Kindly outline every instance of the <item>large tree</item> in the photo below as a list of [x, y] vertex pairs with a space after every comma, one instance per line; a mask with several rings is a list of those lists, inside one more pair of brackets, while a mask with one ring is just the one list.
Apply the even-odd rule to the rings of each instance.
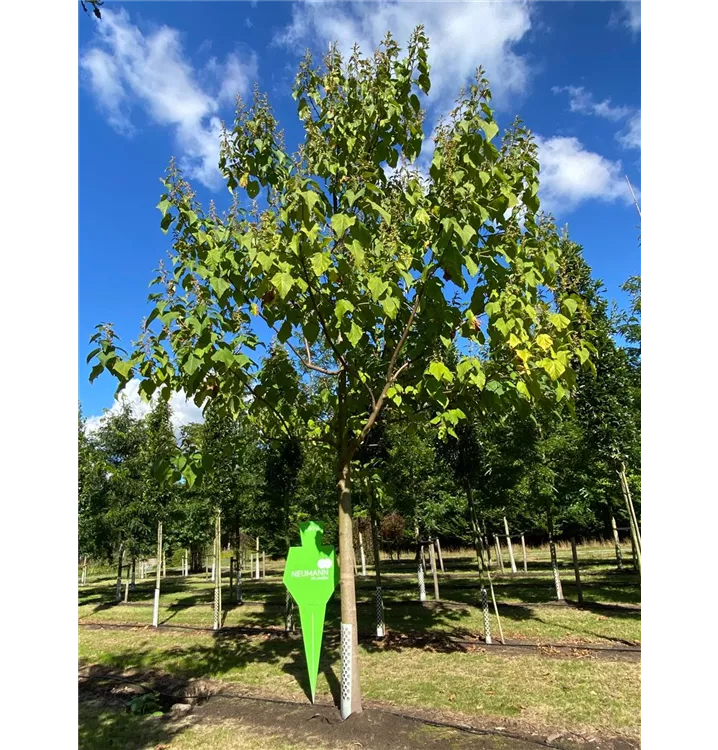
[[[346, 62], [333, 47], [318, 68], [308, 55], [300, 67], [294, 90], [305, 139], [294, 156], [289, 156], [267, 98], [257, 92], [250, 107], [239, 104], [233, 131], [224, 133], [220, 165], [235, 200], [227, 216], [203, 210], [177, 168], [171, 165], [161, 200], [162, 228], [173, 232], [173, 270], [161, 269], [151, 311], [136, 347], [127, 355], [118, 349], [111, 325], [97, 326], [94, 377], [106, 368], [124, 385], [132, 376], [141, 378], [140, 391], [147, 397], [159, 388], [165, 398], [180, 388], [199, 404], [212, 400], [228, 411], [269, 409], [289, 433], [289, 419], [305, 407], [289, 377], [264, 379], [253, 358], [264, 331], [271, 328], [291, 355], [291, 367], [316, 377], [321, 391], [322, 415], [311, 406], [311, 436], [331, 446], [336, 460], [342, 632], [352, 659], [342, 661], [342, 716], [361, 711], [355, 592], [352, 559], [351, 463], [388, 401], [401, 411], [431, 406], [439, 433], [451, 432], [464, 413], [451, 403], [458, 391], [470, 391], [488, 403], [534, 398], [572, 374], [568, 366], [573, 356], [588, 356], [582, 344], [570, 337], [571, 317], [581, 301], [570, 297], [551, 307], [539, 290], [553, 284], [560, 249], [551, 226], [538, 221], [538, 152], [528, 130], [514, 124], [499, 144], [488, 85], [480, 71], [468, 89], [460, 93], [453, 111], [436, 127], [428, 176], [416, 166], [424, 142], [422, 97], [429, 92], [428, 40], [420, 26], [412, 35], [405, 58], [389, 34], [374, 55], [364, 59], [356, 48]], [[469, 346], [488, 343], [497, 357], [491, 372]], [[462, 356], [448, 367], [445, 355], [455, 339]], [[317, 348], [330, 353], [321, 363], [314, 354]]]

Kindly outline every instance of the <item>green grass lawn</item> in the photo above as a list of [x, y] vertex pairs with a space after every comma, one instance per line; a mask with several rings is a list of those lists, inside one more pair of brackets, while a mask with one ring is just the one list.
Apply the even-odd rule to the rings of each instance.
[[[439, 649], [420, 641], [393, 637], [382, 643], [367, 638], [360, 643], [360, 663], [364, 700], [401, 709], [432, 709], [469, 721], [476, 716], [516, 720], [535, 727], [614, 734], [636, 739], [640, 731], [640, 662], [602, 659], [583, 651], [557, 659], [536, 651], [513, 653], [493, 650], [476, 639], [484, 633], [475, 563], [469, 554], [445, 554], [446, 573], [440, 576], [441, 602], [433, 603], [431, 577], [427, 581], [427, 604], [419, 604], [413, 560], [382, 561], [386, 624], [389, 634], [442, 635], [478, 642], [467, 649]], [[188, 678], [209, 678], [242, 686], [254, 694], [306, 701], [306, 671], [301, 640], [282, 636], [165, 629], [151, 629], [154, 579], [139, 580], [128, 605], [114, 603], [114, 579], [109, 575], [94, 575], [79, 592], [79, 622], [137, 625], [133, 630], [100, 630], [80, 627], [79, 654], [81, 665], [102, 665], [121, 670], [155, 670]], [[550, 644], [598, 644], [609, 646], [640, 643], [640, 589], [638, 575], [631, 570], [616, 571], [612, 548], [589, 547], [580, 551], [585, 607], [555, 605], [548, 552], [530, 549], [527, 575], [522, 572], [519, 546], [519, 574], [493, 574], [505, 639]], [[267, 579], [243, 581], [246, 604], [237, 607], [231, 600], [225, 576], [224, 626], [283, 628], [284, 589], [281, 580], [282, 561], [267, 563]], [[183, 578], [173, 570], [162, 582], [160, 624], [211, 628], [213, 585], [203, 573]], [[338, 652], [339, 602], [336, 594], [328, 606], [325, 643], [317, 689], [318, 701], [335, 702], [340, 671]], [[294, 747], [289, 739], [275, 742], [237, 733], [231, 745], [223, 744], [223, 727], [193, 727], [172, 740], [170, 747]], [[103, 746], [87, 738], [121, 722], [124, 731], [134, 733], [148, 721], [144, 716], [119, 721], [109, 708], [92, 704], [81, 709], [81, 732], [86, 732], [85, 748]], [[356, 578], [360, 633], [372, 634], [374, 577]], [[558, 550], [566, 598], [574, 596], [570, 549]], [[493, 640], [499, 640], [494, 614], [490, 615]]]

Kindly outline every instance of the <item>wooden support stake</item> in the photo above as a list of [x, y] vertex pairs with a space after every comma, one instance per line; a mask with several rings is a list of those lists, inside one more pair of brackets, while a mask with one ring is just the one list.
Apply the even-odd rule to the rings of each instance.
[[525, 539], [523, 533], [521, 536], [521, 540], [523, 560], [523, 564], [524, 572], [527, 572], [527, 556], [526, 552]]
[[512, 574], [516, 574], [517, 572], [510, 535], [509, 532], [509, 528], [506, 516], [503, 517], [503, 518], [507, 544], [511, 569]]
[[438, 558], [440, 567], [443, 574], [445, 571], [442, 554], [439, 538], [436, 537], [435, 541]]
[[436, 601], [440, 601], [440, 597], [436, 562], [433, 542], [430, 541], [429, 545], [430, 561], [433, 579], [435, 599]]

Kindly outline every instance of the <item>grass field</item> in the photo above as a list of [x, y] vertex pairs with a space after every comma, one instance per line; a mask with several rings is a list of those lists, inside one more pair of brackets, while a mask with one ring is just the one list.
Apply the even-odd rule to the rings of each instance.
[[[640, 653], [640, 586], [637, 574], [628, 569], [617, 573], [612, 547], [587, 546], [579, 551], [585, 605], [576, 607], [570, 547], [558, 551], [567, 605], [556, 604], [547, 550], [528, 550], [528, 572], [517, 573], [493, 574], [504, 636], [513, 647], [485, 646], [475, 564], [467, 551], [445, 554], [446, 574], [439, 574], [441, 602], [432, 602], [433, 585], [427, 577], [427, 603], [419, 604], [413, 560], [382, 561], [387, 639], [373, 639], [373, 571], [357, 579], [362, 687], [366, 705], [397, 710], [426, 711], [459, 723], [498, 722], [544, 734], [571, 733], [578, 737], [620, 738], [635, 747], [640, 733]], [[284, 589], [281, 582], [282, 561], [267, 563], [267, 577], [258, 581], [244, 578], [245, 605], [235, 605], [225, 584], [223, 630], [212, 632], [212, 584], [203, 573], [184, 578], [171, 569], [163, 580], [159, 630], [151, 627], [154, 580], [138, 581], [128, 604], [114, 604], [114, 578], [97, 571], [79, 591], [79, 662], [84, 675], [96, 670], [117, 675], [163, 675], [189, 683], [200, 680], [241, 690], [243, 694], [307, 704], [307, 678], [301, 639], [283, 633]], [[80, 703], [80, 747], [140, 748], [136, 735], [158, 718], [127, 714], [123, 704], [102, 702], [95, 696]], [[319, 747], [324, 740], [272, 735], [272, 721], [255, 733], [231, 732], [233, 745], [221, 740], [236, 717], [196, 723], [172, 734], [166, 747]], [[318, 703], [336, 703], [340, 668], [338, 645], [339, 607], [337, 594], [328, 606], [324, 647], [317, 689]], [[112, 745], [97, 744], [108, 726], [118, 728]], [[496, 620], [492, 613], [491, 626], [495, 644], [499, 639]], [[239, 632], [231, 628], [265, 628], [264, 632]]]

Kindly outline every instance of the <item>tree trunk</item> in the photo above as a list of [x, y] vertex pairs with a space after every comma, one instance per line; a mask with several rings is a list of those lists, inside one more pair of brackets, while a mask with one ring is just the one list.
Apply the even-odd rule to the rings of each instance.
[[577, 592], [577, 600], [579, 604], [583, 604], [583, 598], [578, 558], [576, 541], [575, 537], [571, 537], [571, 542], [572, 554]]
[[82, 573], [81, 584], [84, 585], [86, 584], [87, 572], [87, 555], [85, 555], [83, 559]]
[[436, 563], [434, 547], [433, 541], [430, 541], [429, 547], [430, 557], [430, 561], [432, 573], [434, 588], [435, 600], [440, 602], [440, 597], [438, 580]]
[[376, 588], [375, 598], [376, 612], [376, 635], [379, 639], [384, 637], [384, 611], [382, 590], [378, 533], [378, 521], [376, 512], [374, 490], [373, 486], [370, 482], [369, 488], [370, 494], [370, 517], [372, 536], [372, 544], [374, 561]]
[[162, 577], [166, 577], [166, 552], [163, 548], [162, 557]]
[[490, 570], [484, 559], [484, 553], [489, 547], [487, 537], [485, 546], [481, 534], [481, 529], [474, 503], [471, 482], [467, 479], [467, 499], [474, 538], [474, 544], [478, 563], [482, 597], [482, 609], [484, 609], [485, 637], [485, 643], [492, 644], [488, 616], [488, 605], [484, 606], [486, 599], [486, 592], [483, 580], [483, 572], [486, 572], [501, 642], [505, 643], [492, 580]]
[[159, 608], [161, 581], [161, 564], [163, 548], [163, 536], [162, 521], [158, 521], [157, 548], [157, 559], [156, 582], [156, 586], [154, 594], [153, 619], [153, 626], [158, 627]]
[[641, 573], [641, 546], [640, 531], [630, 495], [625, 472], [625, 466], [621, 462], [619, 473], [621, 488], [628, 512], [630, 530], [638, 572]]
[[362, 712], [361, 695], [358, 655], [358, 642], [355, 579], [353, 573], [354, 554], [352, 532], [352, 504], [350, 478], [350, 460], [343, 456], [340, 460], [338, 483], [339, 503], [339, 517], [338, 521], [339, 541], [342, 648], [341, 711], [342, 719], [346, 719], [349, 715]]
[[213, 568], [215, 585], [214, 592], [214, 607], [213, 630], [219, 630], [221, 625], [222, 610], [221, 595], [221, 519], [220, 510], [216, 510], [215, 527], [214, 558], [215, 562]]
[[550, 507], [547, 511], [548, 530], [550, 553], [551, 562], [555, 586], [557, 598], [558, 601], [565, 601], [564, 599], [557, 561], [556, 547], [554, 541], [554, 536], [553, 517]]
[[509, 555], [511, 570], [512, 574], [516, 574], [517, 570], [514, 556], [512, 544], [510, 536], [509, 528], [506, 516], [503, 517], [503, 518], [507, 544]]
[[134, 592], [136, 585], [136, 558], [133, 556], [131, 564], [131, 580], [130, 587]]
[[527, 572], [527, 559], [525, 541], [524, 534], [522, 534], [521, 537], [522, 552], [523, 560], [523, 564], [524, 572]]
[[118, 562], [117, 577], [115, 598], [117, 602], [121, 601], [122, 595], [122, 583], [121, 583], [123, 563], [124, 549], [124, 542], [121, 542], [119, 547], [118, 554]]
[[622, 554], [620, 546], [620, 540], [619, 536], [616, 522], [615, 517], [611, 514], [611, 524], [613, 537], [614, 541], [617, 564], [617, 569], [621, 572], [623, 569], [623, 563]]

